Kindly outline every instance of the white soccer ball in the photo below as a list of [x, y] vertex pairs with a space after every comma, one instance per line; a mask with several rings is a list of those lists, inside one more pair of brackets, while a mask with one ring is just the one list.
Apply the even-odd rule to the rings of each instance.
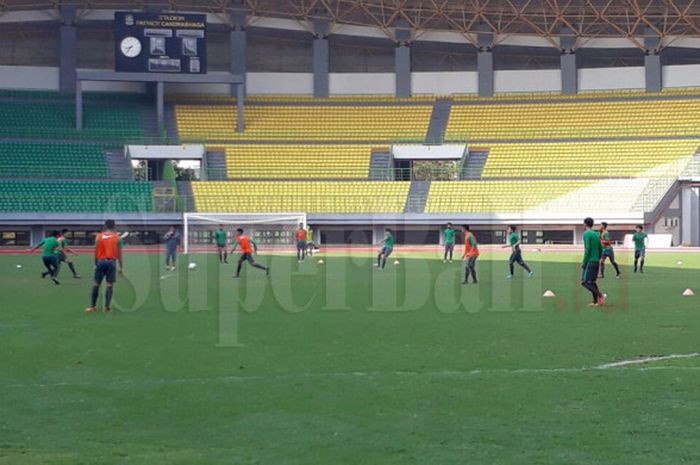
[[17, 269], [21, 269], [22, 267], [23, 266], [19, 264], [17, 265], [16, 266]]
[[197, 264], [193, 262], [190, 262], [188, 266], [188, 269], [191, 270], [195, 270], [197, 268]]
[[677, 260], [677, 265], [679, 266], [683, 265], [683, 263], [680, 259], [678, 262]]
[[324, 264], [324, 260], [323, 259], [319, 259], [317, 263], [320, 265]]
[[400, 261], [399, 260], [395, 260], [394, 263], [394, 265], [399, 265], [400, 263]]

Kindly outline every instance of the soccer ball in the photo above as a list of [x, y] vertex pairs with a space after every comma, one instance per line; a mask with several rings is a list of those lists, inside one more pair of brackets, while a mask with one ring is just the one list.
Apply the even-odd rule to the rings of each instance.
[[395, 260], [394, 263], [394, 265], [399, 265], [400, 263], [400, 261], [399, 260]]
[[197, 268], [197, 264], [193, 262], [190, 262], [188, 266], [188, 269], [191, 270], [195, 270]]
[[19, 264], [17, 265], [16, 266], [17, 269], [21, 269], [22, 267], [23, 266]]
[[679, 266], [683, 265], [683, 263], [680, 259], [677, 263], [678, 267]]
[[320, 265], [324, 264], [324, 260], [323, 259], [319, 259], [317, 263]]

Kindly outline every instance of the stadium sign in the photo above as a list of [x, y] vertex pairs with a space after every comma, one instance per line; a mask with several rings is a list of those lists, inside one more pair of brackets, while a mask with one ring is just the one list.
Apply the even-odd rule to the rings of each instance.
[[122, 72], [177, 73], [184, 74], [205, 74], [207, 69], [206, 36], [206, 15], [194, 14], [165, 14], [134, 12], [116, 12], [114, 23], [115, 51], [115, 71]]

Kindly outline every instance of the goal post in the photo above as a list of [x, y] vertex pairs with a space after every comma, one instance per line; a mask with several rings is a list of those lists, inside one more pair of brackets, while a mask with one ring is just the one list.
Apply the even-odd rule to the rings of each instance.
[[285, 247], [295, 245], [295, 233], [300, 222], [305, 227], [307, 226], [306, 213], [185, 213], [183, 217], [183, 243], [184, 253], [187, 254], [200, 247], [204, 250], [213, 250], [214, 242], [213, 232], [222, 224], [229, 234], [229, 242], [233, 237], [236, 228], [241, 228], [260, 245]]

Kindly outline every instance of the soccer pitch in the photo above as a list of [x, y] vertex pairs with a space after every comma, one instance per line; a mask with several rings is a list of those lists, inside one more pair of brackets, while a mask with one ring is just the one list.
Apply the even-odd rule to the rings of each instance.
[[[478, 264], [480, 284], [461, 285], [462, 263], [443, 264], [436, 254], [395, 251], [384, 271], [375, 270], [370, 253], [319, 255], [299, 265], [291, 255], [259, 255], [259, 260], [272, 266], [271, 278], [245, 264], [241, 280], [231, 279], [236, 265], [220, 265], [214, 253], [181, 257], [176, 273], [164, 272], [163, 255], [126, 253], [125, 275], [117, 281], [113, 314], [85, 314], [91, 283], [91, 258], [84, 254], [75, 261], [84, 278], [74, 281], [64, 267], [60, 287], [40, 279], [40, 256], [0, 255], [0, 373], [0, 465], [215, 464], [402, 464], [654, 464], [700, 463], [697, 435], [700, 415], [700, 353], [700, 297], [681, 297], [684, 288], [700, 288], [700, 256], [686, 253], [650, 253], [645, 274], [632, 274], [630, 255], [618, 252], [623, 277], [616, 281], [611, 265], [600, 285], [609, 296], [607, 308], [587, 308], [590, 296], [580, 285], [580, 253], [524, 251], [536, 275], [529, 280], [518, 267], [515, 279], [507, 281], [507, 254], [483, 252]], [[605, 364], [672, 355], [689, 356], [612, 366]], [[542, 298], [545, 289], [552, 289], [557, 297]], [[188, 260], [198, 263], [195, 271], [187, 271]]]

